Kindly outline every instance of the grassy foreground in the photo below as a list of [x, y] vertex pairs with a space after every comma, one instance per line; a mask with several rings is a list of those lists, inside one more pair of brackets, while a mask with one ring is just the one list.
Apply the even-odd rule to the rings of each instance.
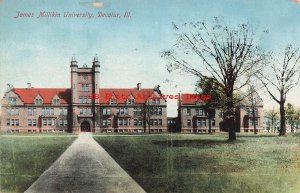
[[59, 134], [22, 134], [18, 135], [14, 134], [12, 135], [0, 135], [0, 192], [6, 193], [10, 193], [23, 192], [50, 166], [72, 142], [76, 137], [75, 135]]
[[95, 140], [104, 147], [107, 152], [149, 193], [166, 193], [170, 192], [187, 193], [197, 192], [214, 193], [236, 193], [240, 192], [251, 193], [269, 192], [270, 193], [286, 193], [299, 192], [300, 188], [300, 136], [276, 137], [278, 136], [255, 136], [251, 134], [239, 134], [237, 142], [227, 143], [227, 134], [221, 134], [209, 135], [167, 134], [165, 135], [133, 136], [94, 136]]

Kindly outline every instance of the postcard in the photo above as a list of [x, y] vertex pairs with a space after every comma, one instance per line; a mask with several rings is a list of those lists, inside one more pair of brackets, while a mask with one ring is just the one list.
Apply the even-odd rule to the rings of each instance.
[[0, 92], [1, 96], [0, 159], [0, 193], [138, 193], [257, 193], [261, 192], [278, 193], [300, 193], [300, 88], [299, 84], [300, 76], [300, 0], [184, 0], [68, 0], [64, 1], [26, 0], [0, 0]]

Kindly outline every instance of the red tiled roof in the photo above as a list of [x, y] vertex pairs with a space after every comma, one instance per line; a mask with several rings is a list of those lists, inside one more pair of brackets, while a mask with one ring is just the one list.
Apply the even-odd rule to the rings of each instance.
[[61, 99], [60, 103], [63, 104], [67, 104], [71, 102], [71, 90], [66, 88], [15, 88], [11, 91], [14, 91], [20, 98], [24, 103], [29, 104], [33, 104], [36, 97], [36, 96], [40, 95], [43, 99], [43, 103], [46, 104], [51, 104], [52, 102], [53, 97], [56, 95]]
[[181, 104], [184, 105], [194, 105], [197, 101], [201, 100], [200, 101], [210, 100], [211, 98], [211, 96], [206, 94], [189, 93], [183, 93], [185, 94], [181, 94]]
[[118, 103], [120, 104], [124, 103], [125, 104], [128, 98], [132, 95], [135, 100], [135, 103], [144, 103], [147, 99], [151, 97], [154, 92], [154, 89], [147, 89], [149, 88], [139, 90], [136, 88], [100, 88], [99, 91], [99, 102], [102, 104], [108, 103], [111, 98], [119, 97], [118, 98], [120, 99], [117, 99]]

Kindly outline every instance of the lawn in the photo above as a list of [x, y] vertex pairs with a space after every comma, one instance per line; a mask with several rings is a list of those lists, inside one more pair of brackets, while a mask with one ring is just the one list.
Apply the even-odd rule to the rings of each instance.
[[239, 134], [236, 142], [231, 143], [227, 142], [227, 134], [217, 134], [213, 135], [205, 134], [194, 135], [190, 134], [178, 134], [154, 135], [142, 136], [93, 136], [119, 164], [126, 171], [149, 193], [166, 193], [170, 192], [187, 193], [197, 192], [234, 193], [243, 192], [248, 193], [271, 192], [286, 193], [299, 192], [300, 188], [300, 136], [292, 135], [294, 136], [280, 137], [267, 135]]
[[65, 150], [76, 138], [76, 135], [60, 134], [13, 134], [11, 135], [0, 135], [0, 192], [6, 193], [10, 193], [23, 192], [50, 166]]

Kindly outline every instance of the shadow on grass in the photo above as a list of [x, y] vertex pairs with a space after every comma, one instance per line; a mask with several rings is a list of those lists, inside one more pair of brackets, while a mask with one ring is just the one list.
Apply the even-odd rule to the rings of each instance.
[[278, 137], [279, 137], [279, 136], [275, 134], [273, 135], [270, 134], [270, 135], [265, 134], [267, 135], [260, 135], [250, 134], [248, 135], [238, 135], [237, 138], [269, 138], [276, 137], [274, 138]]
[[207, 146], [209, 147], [218, 145], [229, 144], [234, 144], [243, 142], [244, 141], [237, 140], [232, 142], [225, 140], [212, 140], [206, 139], [208, 140], [177, 140], [159, 141], [152, 141], [152, 144], [163, 146], [172, 147], [202, 147]]

